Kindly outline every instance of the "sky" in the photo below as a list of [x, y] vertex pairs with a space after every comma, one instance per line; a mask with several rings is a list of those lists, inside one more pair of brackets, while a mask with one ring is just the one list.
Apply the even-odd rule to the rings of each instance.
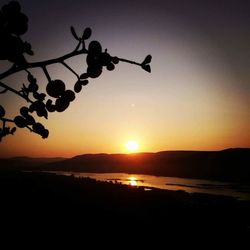
[[[111, 55], [141, 62], [147, 54], [152, 54], [151, 73], [147, 73], [137, 66], [120, 62], [114, 72], [105, 71], [98, 79], [92, 79], [66, 111], [62, 113], [51, 113], [48, 120], [38, 118], [50, 131], [49, 138], [43, 140], [40, 136], [25, 129], [18, 129], [15, 135], [4, 138], [0, 145], [0, 157], [22, 156], [43, 157], [53, 157], [58, 156], [69, 157], [86, 153], [127, 153], [125, 145], [129, 140], [137, 141], [139, 145], [138, 151], [153, 152], [168, 150], [218, 150], [231, 147], [250, 147], [250, 14], [250, 1], [224, 0], [219, 1], [193, 0], [147, 0], [120, 1], [110, 0], [103, 1], [93, 0], [66, 0], [62, 1], [50, 0], [37, 1], [27, 0], [20, 0], [23, 12], [29, 17], [29, 31], [22, 37], [32, 44], [35, 55], [26, 59], [31, 62], [50, 59], [68, 53], [74, 49], [76, 42], [69, 31], [72, 24], [79, 33], [86, 27], [92, 27], [92, 40], [98, 40]], [[4, 106], [10, 119], [18, 115], [21, 106], [28, 106], [24, 101], [12, 93], [0, 95], [0, 104]], [[47, 67], [53, 79], [63, 79], [67, 85], [72, 90], [76, 79], [68, 70], [59, 65]], [[23, 71], [3, 80], [17, 90], [21, 88], [26, 76]], [[80, 74], [86, 71], [85, 56], [80, 56], [66, 61]], [[48, 82], [40, 69], [30, 70], [38, 78], [41, 91]], [[6, 62], [0, 61], [1, 72], [8, 67]], [[8, 2], [1, 0], [1, 5]]]

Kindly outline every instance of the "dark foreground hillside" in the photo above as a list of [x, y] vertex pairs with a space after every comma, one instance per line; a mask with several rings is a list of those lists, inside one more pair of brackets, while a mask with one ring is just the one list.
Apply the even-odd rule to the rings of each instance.
[[219, 240], [224, 244], [234, 242], [242, 243], [250, 237], [250, 201], [237, 201], [232, 198], [200, 194], [189, 194], [182, 191], [170, 191], [156, 190], [146, 191], [141, 188], [111, 184], [86, 178], [76, 178], [72, 176], [58, 176], [53, 174], [12, 172], [0, 172], [0, 178], [1, 212], [0, 217], [2, 232], [16, 239], [16, 235], [24, 235], [29, 238], [38, 237], [40, 241], [44, 241], [49, 234], [54, 239], [59, 236], [60, 242], [73, 234], [77, 242], [80, 238], [83, 242], [91, 236], [97, 239], [104, 236], [107, 240], [118, 239], [128, 242], [131, 238], [144, 239], [142, 244], [150, 239], [157, 242], [168, 242], [173, 241], [173, 235], [181, 240], [184, 236], [194, 243], [199, 239], [206, 240], [206, 245]]

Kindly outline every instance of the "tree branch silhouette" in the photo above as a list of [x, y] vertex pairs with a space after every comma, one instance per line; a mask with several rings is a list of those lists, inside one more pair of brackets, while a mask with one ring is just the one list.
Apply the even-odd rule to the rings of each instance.
[[28, 102], [32, 102], [30, 103], [34, 102], [28, 98], [28, 97], [24, 95], [19, 91], [16, 90], [5, 84], [1, 82], [0, 81], [0, 86], [4, 88], [4, 90], [0, 92], [0, 94], [5, 94], [8, 90], [12, 92], [26, 100]]
[[[89, 78], [98, 78], [102, 73], [104, 67], [109, 71], [113, 71], [119, 62], [123, 62], [139, 66], [147, 72], [151, 72], [150, 64], [152, 57], [148, 54], [145, 59], [140, 63], [131, 60], [120, 58], [116, 56], [111, 56], [107, 51], [107, 49], [103, 50], [100, 42], [94, 40], [90, 42], [86, 49], [86, 41], [92, 36], [92, 31], [89, 27], [84, 29], [81, 36], [79, 36], [72, 25], [70, 29], [73, 37], [77, 40], [77, 44], [74, 50], [62, 56], [52, 59], [36, 62], [28, 62], [24, 54], [34, 55], [31, 44], [22, 40], [21, 36], [28, 31], [28, 17], [21, 12], [21, 6], [17, 1], [12, 1], [2, 7], [0, 11], [0, 32], [1, 36], [0, 43], [0, 60], [7, 60], [13, 64], [9, 69], [0, 74], [0, 87], [4, 89], [0, 91], [0, 94], [11, 92], [24, 99], [27, 103], [31, 103], [29, 107], [20, 107], [20, 114], [13, 119], [5, 118], [5, 108], [0, 104], [0, 120], [2, 123], [2, 128], [0, 128], [0, 142], [4, 136], [15, 134], [16, 128], [26, 128], [38, 134], [43, 138], [47, 138], [50, 132], [40, 123], [36, 122], [33, 113], [40, 117], [48, 118], [48, 113], [56, 112], [64, 112], [75, 98], [75, 94], [80, 92], [84, 86], [89, 83]], [[61, 64], [71, 72], [77, 79], [73, 90], [67, 89], [65, 83], [59, 79], [53, 79], [52, 74], [48, 72], [47, 67], [54, 64]], [[2, 82], [2, 80], [21, 71], [26, 71], [28, 84], [23, 84], [19, 91]], [[64, 61], [80, 55], [86, 55], [87, 70], [80, 75]], [[35, 77], [29, 70], [35, 68], [41, 68], [48, 82], [46, 86], [46, 93], [38, 93], [39, 86]], [[11, 128], [6, 125], [10, 122], [16, 126]]]
[[[86, 54], [89, 52], [85, 50], [75, 51], [76, 50], [57, 58], [43, 61], [30, 63], [26, 63], [25, 65], [15, 66], [17, 67], [12, 67], [8, 70], [0, 74], [0, 80], [1, 80], [11, 75], [27, 69], [36, 68], [40, 67], [41, 68], [42, 68], [49, 65], [59, 63], [64, 64], [64, 61], [71, 58], [79, 55]], [[119, 61], [128, 63], [140, 66], [142, 66], [142, 63], [139, 63], [131, 60], [120, 58], [116, 57]]]

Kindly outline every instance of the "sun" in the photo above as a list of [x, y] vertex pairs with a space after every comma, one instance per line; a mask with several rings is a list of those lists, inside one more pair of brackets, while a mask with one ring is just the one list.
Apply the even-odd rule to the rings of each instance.
[[130, 152], [134, 152], [137, 151], [138, 147], [139, 147], [138, 142], [131, 140], [129, 141], [125, 144], [126, 149]]

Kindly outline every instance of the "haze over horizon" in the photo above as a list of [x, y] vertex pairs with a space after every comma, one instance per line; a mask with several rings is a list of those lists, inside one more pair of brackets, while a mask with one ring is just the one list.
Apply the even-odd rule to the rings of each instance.
[[[65, 112], [49, 114], [49, 120], [39, 119], [50, 131], [49, 139], [44, 140], [36, 134], [20, 128], [14, 136], [9, 136], [0, 143], [0, 157], [24, 156], [39, 157], [69, 157], [86, 153], [123, 153], [128, 152], [125, 146], [128, 141], [132, 140], [138, 143], [138, 152], [155, 152], [167, 150], [220, 150], [228, 148], [250, 148], [250, 70], [250, 46], [249, 17], [250, 1], [223, 0], [218, 2], [205, 0], [201, 1], [160, 0], [148, 1], [136, 0], [132, 2], [128, 1], [68, 0], [63, 1], [53, 0], [46, 0], [38, 2], [29, 0], [19, 0], [22, 10], [29, 18], [29, 29], [24, 38], [32, 44], [35, 55], [27, 59], [31, 61], [38, 61], [60, 56], [74, 49], [75, 42], [70, 33], [70, 26], [73, 25], [79, 33], [86, 27], [92, 27], [92, 39], [100, 41], [110, 54], [137, 61], [142, 61], [148, 53], [152, 55], [152, 73], [148, 74], [139, 68], [119, 62], [114, 72], [105, 72], [97, 79], [91, 79], [89, 83]], [[12, 118], [19, 113], [19, 107], [28, 105], [11, 93], [0, 96], [1, 102], [6, 108], [7, 115]], [[54, 79], [59, 78], [64, 80], [71, 90], [76, 79], [67, 70], [60, 66], [54, 66], [48, 68]], [[5, 79], [14, 88], [19, 89], [27, 77], [23, 72]], [[85, 57], [78, 57], [67, 62], [79, 73], [85, 71]], [[47, 82], [40, 70], [32, 70], [42, 89]], [[0, 73], [7, 66], [1, 60]], [[1, 5], [9, 2], [2, 1]]]
[[87, 153], [89, 152], [80, 153], [76, 155], [68, 156], [59, 156], [61, 155], [53, 156], [34, 156], [22, 155], [4, 156], [2, 157], [1, 155], [0, 159], [20, 158], [43, 159], [49, 158], [54, 159], [58, 158], [59, 159], [69, 159], [80, 156], [91, 155], [129, 155], [134, 156], [142, 154], [154, 154], [166, 152], [217, 152], [229, 150], [250, 150], [250, 148], [243, 148], [237, 147], [239, 148], [226, 148], [214, 150], [191, 150], [185, 149], [173, 150], [175, 149], [169, 150], [163, 150], [165, 149], [158, 151], [145, 151], [127, 152], [113, 152], [111, 153], [103, 152]]

